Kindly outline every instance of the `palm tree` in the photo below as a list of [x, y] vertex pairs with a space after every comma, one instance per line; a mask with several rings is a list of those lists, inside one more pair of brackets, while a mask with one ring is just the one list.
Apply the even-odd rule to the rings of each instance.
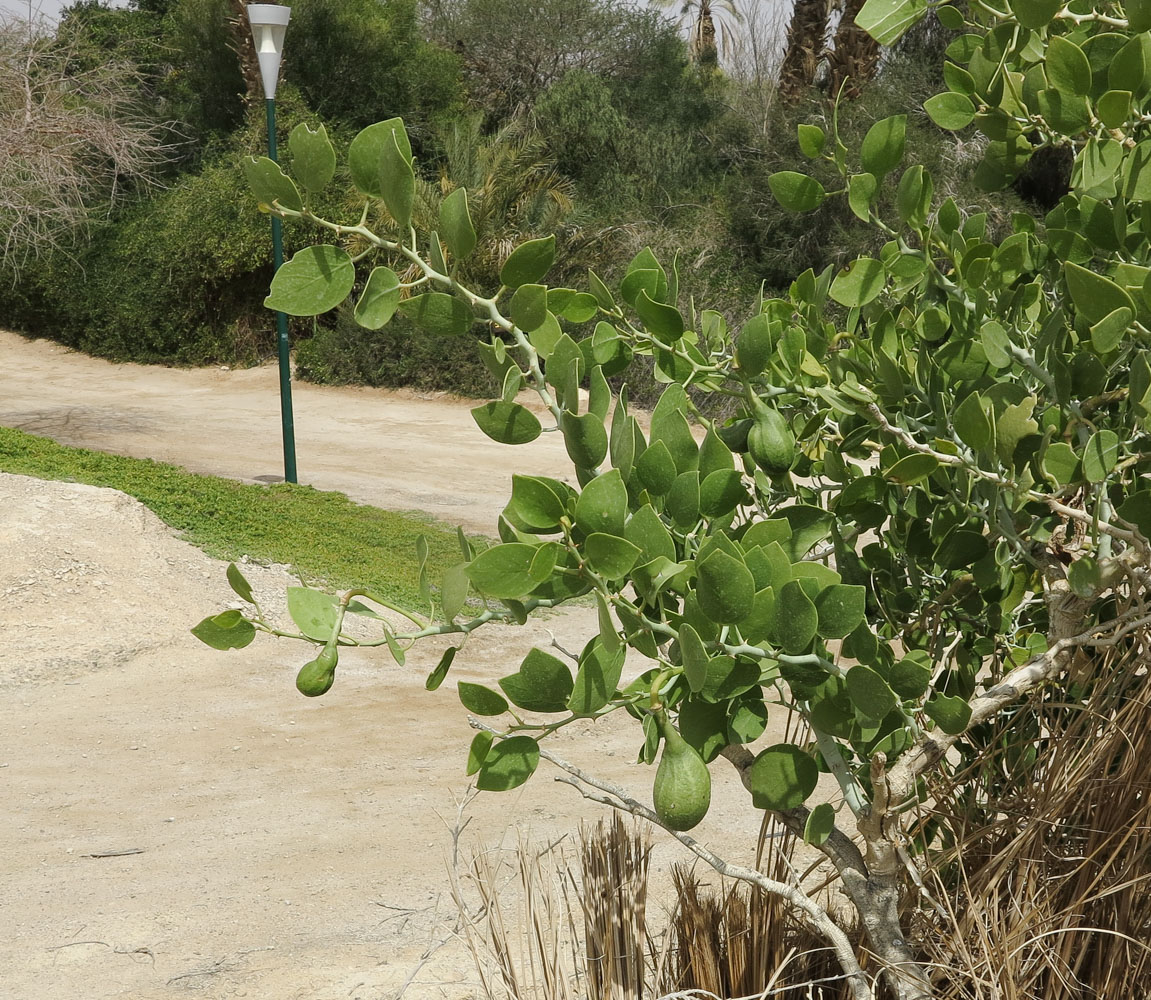
[[781, 65], [778, 91], [781, 98], [787, 101], [794, 100], [814, 83], [816, 72], [824, 53], [824, 40], [831, 8], [830, 0], [796, 0], [788, 30], [784, 57]]
[[867, 32], [856, 24], [855, 20], [863, 4], [863, 0], [846, 0], [834, 40], [834, 47], [829, 57], [831, 93], [839, 96], [842, 87], [844, 97], [851, 99], [859, 96], [862, 86], [874, 77], [879, 64], [880, 46]]
[[716, 66], [720, 52], [727, 56], [732, 48], [734, 27], [743, 21], [735, 0], [658, 0], [663, 7], [680, 6], [679, 24], [690, 23], [688, 40], [689, 52], [693, 61], [700, 65]]
[[[831, 95], [852, 99], [859, 96], [862, 86], [874, 77], [879, 63], [880, 47], [868, 33], [857, 25], [855, 20], [865, 0], [796, 0], [788, 31], [785, 53], [779, 76], [779, 96], [787, 101], [795, 100], [814, 83], [819, 65], [825, 57], [828, 62], [829, 87]], [[830, 51], [827, 46], [827, 36], [834, 9], [839, 11], [839, 19]]]

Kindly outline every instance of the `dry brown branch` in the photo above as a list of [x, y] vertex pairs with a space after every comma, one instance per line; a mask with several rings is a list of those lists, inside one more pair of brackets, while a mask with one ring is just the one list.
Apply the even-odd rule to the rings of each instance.
[[101, 209], [107, 211], [135, 182], [147, 182], [172, 153], [170, 125], [148, 120], [142, 112], [139, 74], [133, 66], [113, 58], [90, 70], [74, 71], [73, 45], [48, 37], [43, 25], [27, 18], [0, 19], [0, 261], [17, 275], [23, 265], [49, 251], [67, 246], [77, 234], [84, 232]]

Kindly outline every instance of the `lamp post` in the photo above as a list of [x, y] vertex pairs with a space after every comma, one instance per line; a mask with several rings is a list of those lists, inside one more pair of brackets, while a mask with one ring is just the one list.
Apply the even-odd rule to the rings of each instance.
[[[275, 122], [275, 95], [284, 40], [290, 16], [290, 8], [273, 3], [247, 4], [247, 12], [253, 36], [265, 95], [269, 156], [273, 161], [277, 161]], [[292, 483], [297, 482], [290, 372], [290, 347], [286, 314], [277, 310], [278, 354], [285, 481]], [[283, 262], [282, 227], [280, 218], [272, 215], [274, 267], [277, 271]]]

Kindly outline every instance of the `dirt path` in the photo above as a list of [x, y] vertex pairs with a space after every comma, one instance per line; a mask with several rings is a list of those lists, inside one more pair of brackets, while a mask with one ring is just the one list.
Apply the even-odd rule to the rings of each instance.
[[[0, 425], [51, 437], [61, 443], [179, 464], [194, 472], [261, 482], [282, 478], [284, 472], [276, 366], [240, 370], [172, 368], [114, 364], [73, 352], [49, 341], [31, 341], [0, 330]], [[299, 481], [325, 490], [339, 490], [357, 501], [396, 510], [420, 510], [479, 533], [493, 534], [496, 516], [507, 501], [511, 472], [529, 466], [534, 473], [575, 481], [560, 437], [547, 433], [528, 446], [510, 447], [491, 441], [478, 429], [467, 410], [479, 403], [444, 395], [425, 397], [410, 392], [321, 386], [293, 382], [293, 404]], [[521, 401], [537, 407], [536, 398], [525, 393]]]
[[[594, 613], [580, 609], [520, 628], [476, 632], [443, 688], [429, 695], [422, 684], [440, 649], [419, 646], [401, 671], [380, 654], [343, 655], [337, 685], [325, 699], [304, 700], [291, 687], [303, 648], [266, 639], [229, 655], [209, 651], [187, 633], [190, 624], [230, 603], [221, 565], [178, 539], [146, 509], [118, 492], [0, 475], [0, 688], [6, 709], [0, 737], [0, 995], [4, 1000], [149, 1000], [175, 997], [375, 1000], [476, 995], [476, 978], [466, 949], [450, 935], [455, 911], [447, 895], [451, 828], [468, 785], [462, 766], [469, 733], [453, 684], [510, 674], [533, 644], [578, 647], [595, 628]], [[275, 370], [233, 372], [116, 366], [0, 332], [0, 422], [78, 445], [171, 461], [197, 471], [254, 479], [280, 471]], [[553, 475], [568, 475], [561, 442], [549, 435], [524, 451], [494, 445], [476, 431], [463, 402], [394, 393], [296, 386], [301, 480], [383, 506], [417, 508], [488, 532], [504, 502], [513, 462]], [[515, 793], [481, 795], [464, 813], [463, 857], [482, 846], [506, 852], [521, 834], [544, 844], [603, 814], [543, 773]], [[564, 730], [555, 750], [646, 795], [653, 773], [633, 764], [638, 732], [626, 719]], [[756, 819], [730, 773], [715, 767], [715, 805], [698, 834], [744, 862]], [[263, 599], [277, 608], [288, 579], [278, 568], [247, 568]], [[679, 854], [658, 838], [654, 868], [663, 877]]]

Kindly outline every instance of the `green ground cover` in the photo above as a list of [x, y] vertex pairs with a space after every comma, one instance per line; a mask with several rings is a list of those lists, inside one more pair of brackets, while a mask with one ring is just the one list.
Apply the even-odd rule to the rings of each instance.
[[217, 559], [239, 560], [243, 555], [256, 562], [290, 564], [304, 579], [336, 588], [365, 587], [408, 611], [427, 612], [427, 605], [419, 598], [416, 538], [422, 534], [427, 538], [429, 580], [438, 581], [443, 569], [461, 559], [455, 532], [438, 522], [355, 503], [342, 494], [294, 484], [251, 485], [219, 477], [195, 475], [174, 465], [63, 446], [48, 438], [0, 427], [0, 471], [51, 480], [67, 481], [117, 489], [139, 500], [190, 542]]

